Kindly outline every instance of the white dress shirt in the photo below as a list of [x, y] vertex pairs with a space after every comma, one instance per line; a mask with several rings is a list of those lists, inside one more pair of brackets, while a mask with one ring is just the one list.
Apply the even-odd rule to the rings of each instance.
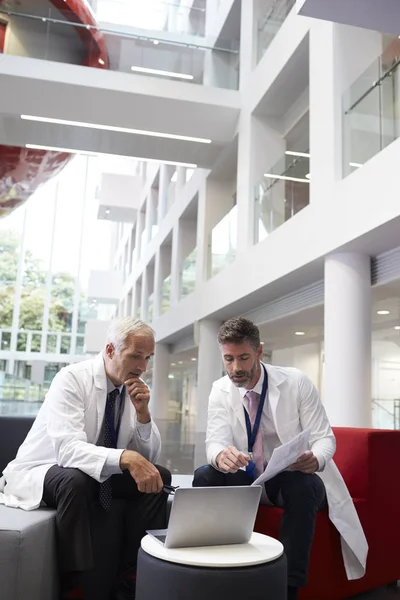
[[[270, 459], [274, 449], [282, 445], [277, 435], [269, 402], [268, 391], [267, 392], [265, 402], [261, 422], [264, 460], [264, 468]], [[263, 383], [264, 381], [264, 369], [261, 367], [261, 374], [259, 379], [255, 386], [250, 390], [243, 388], [238, 388], [244, 406], [249, 413], [249, 401], [246, 395], [247, 391], [254, 391], [261, 397]], [[322, 472], [325, 467], [325, 462], [322, 456], [318, 456], [319, 465], [318, 472]]]
[[[111, 448], [108, 456], [102, 470], [102, 476], [109, 477], [114, 474], [121, 474], [120, 459], [123, 449], [118, 452]], [[123, 404], [126, 400], [126, 391], [123, 392], [124, 384], [118, 387], [120, 393], [116, 399], [115, 406], [115, 426], [118, 423], [119, 417], [123, 410]], [[152, 426], [151, 422], [144, 424], [137, 422], [137, 430], [140, 438], [145, 441], [149, 440]], [[104, 419], [102, 429], [96, 444], [98, 446], [104, 446], [104, 439], [105, 417]], [[107, 376], [107, 395], [115, 389], [116, 387]]]

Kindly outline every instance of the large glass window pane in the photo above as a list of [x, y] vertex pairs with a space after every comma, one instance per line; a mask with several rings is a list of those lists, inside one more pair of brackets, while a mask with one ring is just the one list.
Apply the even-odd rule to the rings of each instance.
[[235, 205], [212, 230], [210, 238], [209, 248], [210, 254], [209, 277], [213, 277], [226, 266], [234, 261], [236, 256], [237, 240], [237, 206]]
[[309, 204], [310, 163], [308, 153], [303, 151], [302, 156], [285, 155], [280, 161], [265, 173], [263, 179], [255, 186], [254, 237], [255, 244], [259, 242]]
[[181, 273], [181, 287], [180, 285], [181, 298], [183, 298], [190, 294], [195, 290], [196, 284], [196, 258], [197, 248], [194, 249], [186, 258], [183, 263]]
[[259, 0], [256, 3], [258, 9], [257, 30], [257, 59], [260, 60], [276, 35], [295, 4], [296, 0]]
[[[23, 206], [6, 217], [0, 220], [0, 329], [6, 329], [12, 326], [13, 313], [15, 302], [15, 289], [21, 246], [21, 237], [25, 214], [25, 207]], [[2, 343], [9, 345], [8, 334]]]
[[344, 160], [343, 167], [344, 177], [363, 166], [366, 162], [400, 136], [400, 112], [398, 44], [397, 37], [385, 48], [382, 56], [375, 60], [350, 87], [344, 94], [342, 99], [344, 116], [343, 133]]

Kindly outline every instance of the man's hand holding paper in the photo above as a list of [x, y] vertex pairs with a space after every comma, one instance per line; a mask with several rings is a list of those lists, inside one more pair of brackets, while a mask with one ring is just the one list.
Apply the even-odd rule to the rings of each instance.
[[[305, 429], [293, 439], [278, 447], [274, 450], [265, 470], [264, 473], [255, 480], [252, 485], [261, 485], [274, 477], [279, 473], [296, 465], [296, 470], [303, 470], [303, 468], [311, 468], [311, 464], [314, 465], [314, 462], [311, 463], [310, 456], [310, 452], [308, 448], [310, 433], [310, 429]], [[317, 460], [311, 452], [312, 458], [319, 464]]]

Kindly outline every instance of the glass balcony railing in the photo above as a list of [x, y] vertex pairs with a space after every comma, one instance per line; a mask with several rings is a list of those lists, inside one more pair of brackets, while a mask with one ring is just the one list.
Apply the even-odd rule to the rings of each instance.
[[183, 298], [195, 291], [196, 283], [196, 260], [197, 248], [195, 248], [186, 258], [183, 262], [181, 271], [180, 276], [180, 297]]
[[[238, 62], [239, 50], [237, 42], [220, 40], [216, 42], [201, 35], [185, 34], [179, 27], [179, 18], [170, 20], [167, 29], [160, 30], [130, 26], [125, 19], [119, 26], [114, 23], [85, 24], [70, 10], [60, 11], [49, 7], [44, 3], [32, 3], [32, 9], [26, 2], [23, 7], [15, 0], [9, 0], [0, 4], [0, 17], [5, 17], [8, 23], [4, 54], [16, 55], [71, 64], [75, 64], [122, 72], [221, 88], [238, 89]], [[26, 29], [33, 32], [29, 37], [29, 45], [21, 44], [18, 38], [19, 32]], [[141, 13], [146, 12], [141, 2]], [[125, 9], [129, 13], [129, 3]], [[91, 18], [90, 23], [96, 22]]]
[[162, 313], [168, 312], [170, 305], [171, 283], [171, 274], [164, 279], [162, 287], [162, 298], [161, 309]]
[[153, 0], [145, 5], [142, 0], [107, 0], [96, 0], [93, 7], [98, 21], [118, 25], [123, 24], [130, 27], [146, 29], [155, 31], [196, 36], [204, 36], [206, 9], [206, 0], [191, 2], [189, 6], [183, 4], [178, 1]]
[[260, 61], [262, 57], [283, 24], [296, 2], [296, 0], [261, 0], [259, 3], [259, 17], [257, 21], [257, 60]]
[[260, 242], [276, 229], [309, 204], [310, 165], [309, 154], [305, 152], [293, 152], [287, 151], [283, 158], [271, 169], [264, 174], [264, 178], [255, 186], [255, 222], [254, 239], [255, 243]]
[[[39, 353], [41, 350], [42, 338], [44, 337], [44, 343], [45, 353], [50, 354], [69, 354], [72, 350], [72, 334], [64, 332], [46, 332], [31, 330], [20, 330], [17, 335], [16, 351], [26, 353]], [[11, 329], [0, 329], [0, 349], [4, 351], [10, 350], [11, 344]], [[75, 354], [84, 354], [84, 334], [77, 334], [76, 339]]]
[[225, 267], [235, 260], [237, 247], [237, 206], [235, 205], [212, 230], [209, 241], [209, 278], [213, 277]]
[[362, 166], [370, 159], [390, 144], [400, 136], [400, 40], [396, 39], [386, 51], [384, 56], [378, 58], [352, 85], [343, 96], [343, 111], [344, 115], [343, 130], [343, 176], [345, 177]]

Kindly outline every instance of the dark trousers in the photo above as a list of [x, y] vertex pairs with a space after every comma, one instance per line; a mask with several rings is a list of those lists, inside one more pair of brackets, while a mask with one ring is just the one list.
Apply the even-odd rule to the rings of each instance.
[[[101, 508], [99, 502], [99, 483], [78, 469], [60, 467], [56, 464], [47, 472], [44, 483], [43, 501], [50, 507], [56, 509], [56, 524], [59, 564], [62, 573], [88, 571], [94, 567], [93, 562], [91, 513], [96, 503], [97, 512], [107, 520], [109, 514]], [[138, 491], [136, 483], [127, 470], [120, 475], [112, 475], [112, 492], [114, 500], [125, 499], [124, 530], [124, 538], [121, 542], [121, 568], [128, 568], [136, 565], [137, 552], [146, 529], [161, 529], [167, 526], [166, 510], [168, 495], [164, 492], [157, 494], [146, 494]], [[171, 481], [171, 474], [166, 468], [156, 465], [165, 484], [169, 485]]]
[[[326, 507], [326, 493], [324, 485], [320, 477], [316, 474], [310, 475], [295, 471], [284, 471], [265, 484], [266, 492], [271, 503], [284, 509], [281, 525], [280, 540], [284, 546], [288, 567], [288, 586], [301, 587], [307, 585], [307, 578], [310, 554], [314, 534], [316, 517], [317, 513]], [[193, 487], [220, 486], [230, 486], [251, 485], [251, 480], [245, 471], [241, 470], [233, 474], [225, 474], [206, 464], [195, 471], [193, 483]]]

